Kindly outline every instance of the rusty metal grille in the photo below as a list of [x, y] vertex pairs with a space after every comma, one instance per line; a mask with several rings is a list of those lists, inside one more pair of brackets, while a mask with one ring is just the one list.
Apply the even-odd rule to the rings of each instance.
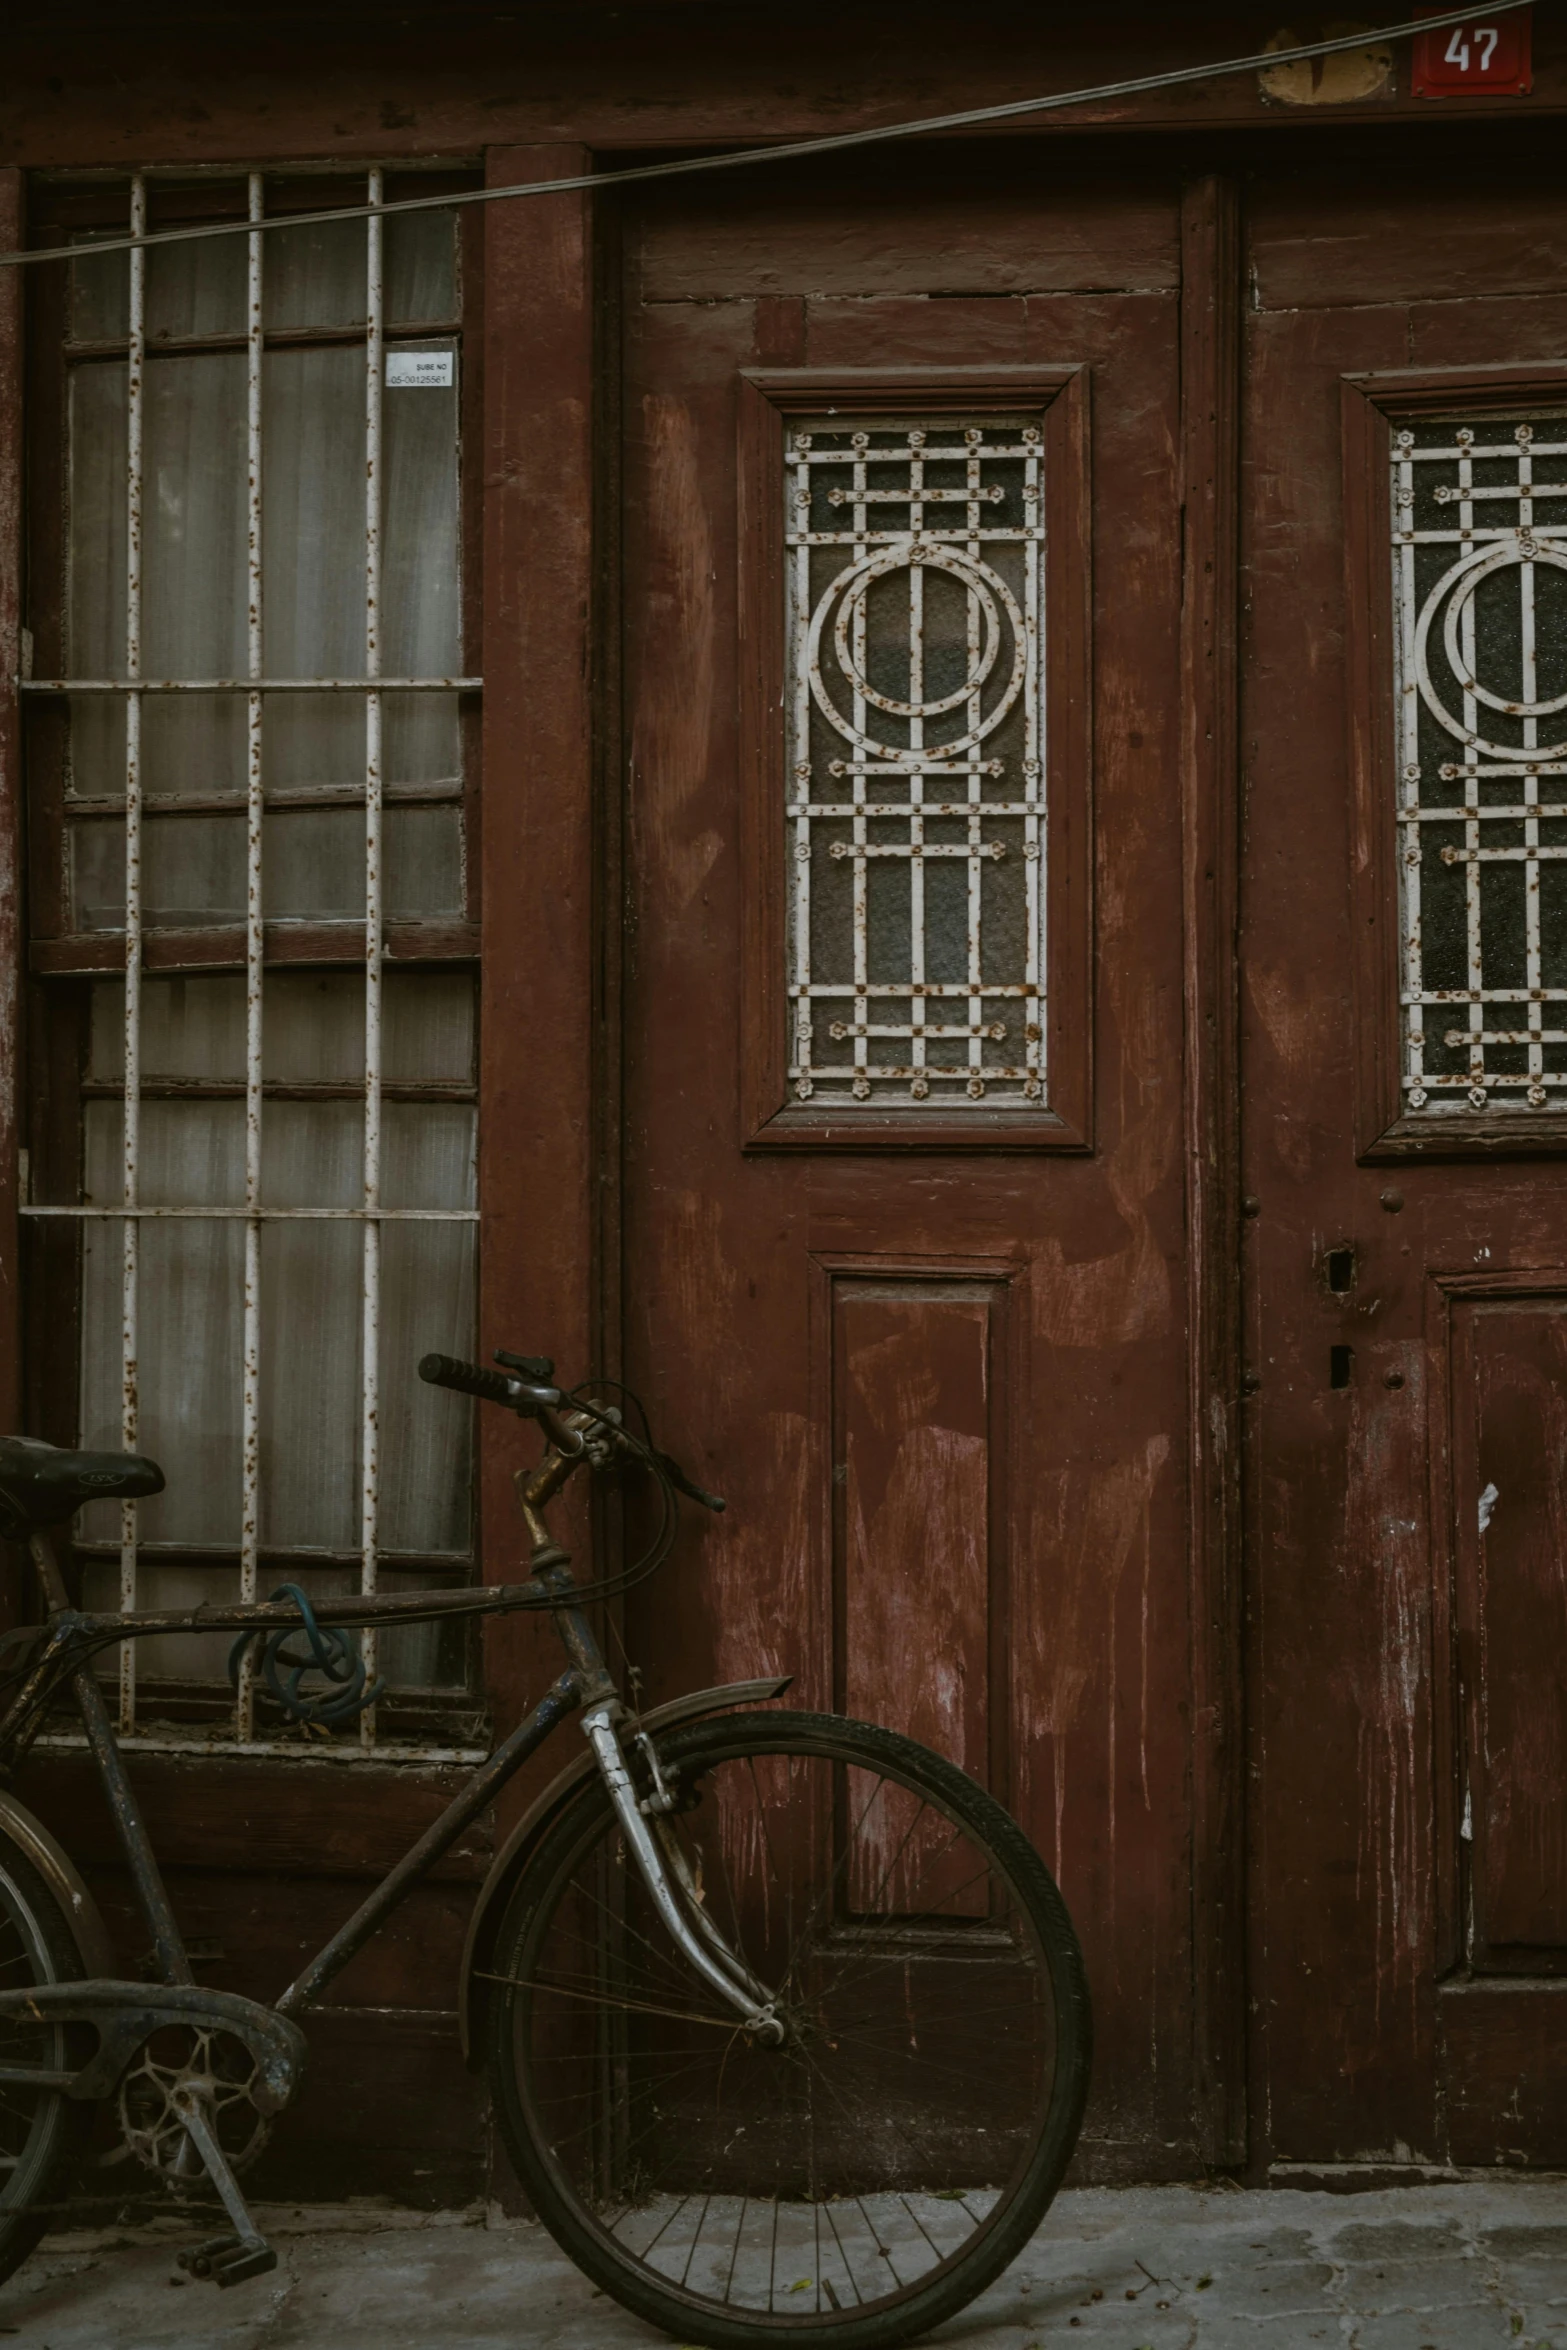
[[829, 419], [809, 420], [786, 439], [788, 679], [790, 1085], [798, 1101], [939, 1109], [1041, 1104], [1046, 1100], [1043, 629], [1043, 435], [1036, 420], [991, 418], [979, 421], [903, 418], [846, 429]]
[[[475, 1203], [472, 980], [387, 965], [387, 927], [461, 912], [463, 801], [456, 694], [480, 683], [460, 673], [456, 250], [450, 218], [424, 214], [412, 238], [376, 217], [321, 231], [251, 228], [236, 272], [222, 243], [74, 264], [70, 336], [68, 675], [23, 683], [67, 712], [64, 887], [72, 934], [122, 933], [124, 978], [95, 984], [77, 1194], [26, 1202], [29, 1217], [74, 1219], [82, 1235], [81, 1441], [158, 1449], [170, 1495], [83, 1517], [90, 1594], [129, 1609], [229, 1591], [251, 1601], [285, 1578], [321, 1591], [467, 1579], [472, 1570], [468, 1491], [420, 1491], [410, 1464], [467, 1479], [464, 1406], [436, 1430], [410, 1420], [413, 1363], [423, 1343], [470, 1351]], [[169, 1718], [169, 1692], [222, 1681], [226, 1643], [203, 1636], [120, 1651], [119, 1727], [142, 1744], [179, 1744], [180, 1719], [222, 1731], [194, 1700]], [[466, 1669], [436, 1644], [363, 1635], [369, 1673], [434, 1699]], [[269, 931], [326, 919], [363, 925], [357, 968], [324, 942], [322, 971], [270, 966]], [[243, 970], [147, 968], [148, 937], [222, 935], [242, 935]], [[277, 1739], [247, 1652], [226, 1733], [243, 1750]], [[264, 222], [270, 182], [248, 174], [241, 217]], [[337, 1414], [312, 1455], [312, 1382]], [[129, 228], [148, 223], [148, 177], [130, 182]], [[358, 1721], [359, 1748], [388, 1750], [373, 1706]], [[467, 1751], [416, 1732], [398, 1752]], [[384, 177], [372, 168], [359, 182], [379, 204]]]
[[1404, 1021], [1403, 1086], [1406, 1109], [1423, 1114], [1528, 1113], [1567, 1104], [1567, 774], [1567, 416], [1418, 422], [1393, 431], [1392, 510]]

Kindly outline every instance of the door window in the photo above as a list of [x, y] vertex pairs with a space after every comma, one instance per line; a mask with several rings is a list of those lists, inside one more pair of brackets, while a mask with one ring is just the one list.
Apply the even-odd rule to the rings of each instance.
[[1396, 424], [1391, 449], [1404, 1040], [1403, 1097], [1411, 1113], [1559, 1112], [1567, 1100], [1567, 416], [1480, 415]]
[[791, 890], [788, 958], [795, 1033], [788, 1078], [799, 1101], [876, 1105], [1038, 1104], [1046, 1095], [1043, 705], [1043, 436], [1037, 419], [867, 419], [854, 430], [827, 416], [789, 430], [786, 447]]

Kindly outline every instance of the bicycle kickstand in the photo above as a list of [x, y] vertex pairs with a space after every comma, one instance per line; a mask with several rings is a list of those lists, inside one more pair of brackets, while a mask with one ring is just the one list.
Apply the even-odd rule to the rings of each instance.
[[221, 2235], [178, 2255], [178, 2265], [193, 2277], [212, 2280], [225, 2289], [278, 2266], [278, 2254], [258, 2233], [212, 2126], [200, 2091], [184, 2085], [175, 2091], [173, 2100], [189, 2136], [233, 2224], [234, 2233]]

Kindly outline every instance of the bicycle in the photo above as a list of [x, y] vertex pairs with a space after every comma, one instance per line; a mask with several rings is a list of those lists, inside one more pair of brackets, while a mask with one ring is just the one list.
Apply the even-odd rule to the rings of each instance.
[[[67, 2189], [98, 2109], [112, 2101], [125, 2145], [171, 2188], [215, 2194], [229, 2227], [179, 2256], [190, 2272], [227, 2287], [276, 2266], [237, 2183], [298, 2087], [307, 2051], [300, 2019], [412, 1886], [562, 1722], [579, 1714], [587, 1742], [503, 1845], [475, 1907], [459, 1992], [464, 2055], [485, 2070], [507, 2151], [538, 2216], [595, 2284], [656, 2326], [715, 2350], [751, 2350], [764, 2339], [885, 2350], [961, 2309], [1020, 2251], [1057, 2189], [1075, 2144], [1088, 2082], [1091, 2018], [1082, 1961], [1066, 1908], [1044, 1863], [1000, 1805], [951, 1763], [900, 1735], [836, 1715], [771, 1709], [788, 1679], [733, 1683], [637, 1713], [616, 1688], [585, 1610], [655, 1573], [673, 1544], [680, 1495], [723, 1509], [603, 1393], [559, 1388], [550, 1360], [497, 1353], [500, 1371], [427, 1355], [420, 1376], [535, 1419], [546, 1439], [541, 1461], [516, 1479], [531, 1551], [525, 1582], [470, 1590], [310, 1599], [293, 1586], [264, 1601], [175, 1613], [87, 1613], [69, 1590], [51, 1534], [89, 1500], [162, 1490], [153, 1461], [0, 1438], [0, 1526], [30, 1545], [49, 1619], [0, 1643], [14, 1693], [0, 1723], [0, 1776], [8, 1781], [68, 1687], [106, 1791], [156, 1956], [157, 1983], [118, 1980], [98, 1912], [62, 1846], [6, 1791], [0, 1804], [0, 2277], [26, 2258]], [[342, 1723], [376, 1699], [348, 1628], [517, 1610], [547, 1611], [566, 1649], [567, 1669], [272, 2006], [196, 1985], [92, 1662], [119, 1640], [175, 1631], [233, 1630], [232, 1676], [256, 1675], [286, 1718]], [[633, 1467], [652, 1475], [660, 1515], [646, 1553], [622, 1573], [578, 1583], [543, 1514], [574, 1472]]]

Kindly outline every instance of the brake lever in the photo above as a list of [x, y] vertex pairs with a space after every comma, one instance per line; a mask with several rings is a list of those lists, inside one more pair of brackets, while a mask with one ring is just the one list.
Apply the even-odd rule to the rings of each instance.
[[723, 1498], [704, 1489], [688, 1476], [670, 1454], [653, 1448], [652, 1457], [677, 1490], [715, 1514], [724, 1513], [727, 1504]]

